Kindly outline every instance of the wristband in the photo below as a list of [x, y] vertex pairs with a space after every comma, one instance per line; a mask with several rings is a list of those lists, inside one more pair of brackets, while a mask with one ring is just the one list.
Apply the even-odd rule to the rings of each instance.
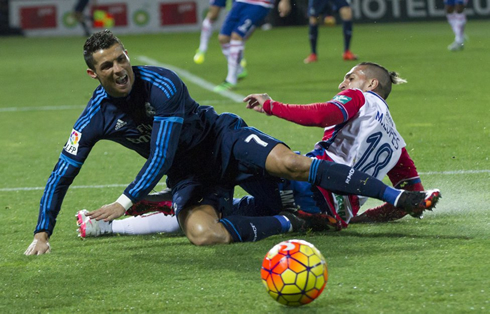
[[132, 201], [124, 194], [123, 194], [115, 201], [121, 205], [127, 210], [133, 205]]
[[265, 101], [263, 107], [264, 112], [268, 115], [274, 115], [272, 114], [273, 104], [273, 100], [271, 99], [269, 99]]

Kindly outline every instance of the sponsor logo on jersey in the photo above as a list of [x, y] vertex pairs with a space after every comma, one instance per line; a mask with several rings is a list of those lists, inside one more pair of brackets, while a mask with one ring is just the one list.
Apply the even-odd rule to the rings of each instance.
[[334, 96], [333, 100], [340, 102], [343, 104], [345, 104], [351, 100], [353, 99], [344, 95], [337, 95], [335, 96]]
[[116, 124], [115, 128], [116, 132], [118, 130], [127, 124], [127, 122], [123, 121], [120, 119], [119, 118]]
[[82, 136], [82, 133], [77, 131], [74, 129], [73, 129], [67, 142], [64, 147], [64, 150], [68, 153], [72, 154], [73, 155], [77, 155], [78, 151], [79, 143]]
[[155, 108], [148, 102], [145, 102], [145, 106], [146, 114], [148, 117], [152, 117], [155, 116], [156, 112]]
[[141, 135], [137, 137], [127, 137], [126, 139], [131, 142], [135, 144], [149, 143], [151, 140], [152, 125], [145, 124], [141, 124], [137, 126], [137, 130], [139, 131]]
[[345, 201], [343, 196], [332, 193], [334, 200], [337, 213], [340, 217], [344, 218], [346, 213], [346, 206]]

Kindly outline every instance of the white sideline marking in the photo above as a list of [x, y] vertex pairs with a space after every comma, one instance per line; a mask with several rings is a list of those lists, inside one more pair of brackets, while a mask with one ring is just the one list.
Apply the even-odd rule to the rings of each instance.
[[433, 172], [420, 172], [419, 175], [436, 175], [441, 174], [445, 175], [460, 174], [473, 174], [490, 173], [490, 170], [459, 170], [455, 171], [451, 171]]
[[[180, 76], [206, 90], [213, 92], [216, 85], [205, 80], [183, 69], [171, 65], [165, 64], [145, 56], [137, 56], [136, 58], [148, 64], [167, 68], [175, 72]], [[10, 112], [33, 111], [67, 110], [85, 108], [85, 106], [71, 105], [66, 106], [53, 106], [31, 107], [12, 107], [0, 108], [0, 112]], [[245, 96], [229, 91], [221, 91], [216, 93], [237, 103], [242, 103]], [[210, 104], [210, 105], [223, 102], [222, 100], [206, 100], [197, 102], [201, 104]]]
[[[70, 189], [92, 189], [105, 188], [126, 187], [129, 185], [127, 184], [111, 184], [107, 185], [97, 185], [77, 186], [70, 186]], [[13, 192], [20, 191], [30, 191], [43, 190], [46, 188], [44, 187], [21, 187], [19, 188], [2, 188], [1, 187], [0, 192], [10, 192], [15, 191]], [[166, 186], [166, 184], [162, 183], [160, 183], [156, 185], [159, 186]]]
[[[31, 107], [12, 107], [0, 108], [0, 113], [5, 112], [17, 112], [38, 111], [49, 111], [68, 110], [77, 109], [77, 110], [85, 108], [87, 106], [76, 105], [73, 105], [69, 106], [53, 106]], [[205, 100], [199, 101], [199, 104], [204, 105], [208, 105], [219, 104], [230, 103], [228, 102], [230, 101], [221, 99], [222, 100]]]
[[[162, 63], [158, 61], [145, 56], [137, 56], [136, 58], [144, 62], [149, 64], [167, 68], [177, 73], [178, 75], [208, 91], [214, 92], [214, 88], [216, 85], [205, 80], [185, 70], [166, 64]], [[217, 94], [219, 94], [237, 103], [242, 103], [245, 96], [235, 93], [231, 91], [222, 91]]]
[[[431, 172], [420, 172], [419, 175], [454, 175], [475, 174], [490, 173], [490, 170], [459, 170], [457, 171], [453, 171]], [[121, 187], [125, 187], [129, 184], [111, 184], [107, 185], [98, 185], [76, 186], [71, 186], [70, 189], [89, 189], [106, 188]], [[44, 190], [44, 187], [20, 187], [18, 188], [0, 188], [0, 192], [6, 192], [27, 191]], [[160, 183], [156, 186], [166, 186], [165, 183]]]
[[73, 105], [67, 106], [69, 105], [65, 106], [52, 106], [32, 107], [12, 107], [0, 108], [0, 112], [15, 112], [34, 111], [47, 111], [60, 110], [81, 109], [85, 108], [85, 106]]

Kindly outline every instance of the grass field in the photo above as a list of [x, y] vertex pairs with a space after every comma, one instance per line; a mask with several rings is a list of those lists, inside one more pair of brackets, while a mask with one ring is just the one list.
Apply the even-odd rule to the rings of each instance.
[[[0, 313], [144, 312], [163, 313], [367, 313], [490, 313], [490, 277], [488, 269], [490, 253], [490, 105], [489, 86], [490, 42], [488, 21], [468, 21], [467, 30], [470, 40], [463, 52], [451, 53], [445, 48], [453, 39], [449, 26], [443, 22], [410, 24], [356, 25], [352, 49], [364, 61], [376, 61], [400, 73], [410, 83], [395, 87], [389, 99], [390, 109], [427, 188], [440, 188], [444, 196], [439, 206], [420, 220], [408, 217], [394, 223], [351, 226], [339, 233], [291, 234], [271, 237], [260, 242], [196, 248], [182, 235], [117, 236], [80, 240], [76, 236], [75, 212], [83, 207], [92, 210], [116, 199], [142, 166], [144, 160], [114, 143], [106, 142], [97, 145], [67, 194], [51, 242], [52, 254], [35, 257], [22, 255], [32, 239], [43, 188], [73, 125], [98, 83], [86, 75], [82, 54], [83, 38], [0, 38], [0, 148]], [[265, 91], [277, 100], [292, 103], [324, 102], [336, 94], [338, 83], [353, 64], [341, 60], [342, 42], [341, 28], [321, 28], [318, 63], [306, 65], [301, 61], [308, 55], [307, 27], [296, 27], [257, 31], [247, 45], [248, 76], [234, 92], [239, 95]], [[315, 244], [327, 259], [330, 277], [325, 292], [313, 303], [298, 309], [287, 308], [275, 302], [267, 295], [260, 279], [261, 261], [268, 250], [279, 241], [298, 237]], [[184, 70], [213, 84], [221, 83], [226, 74], [226, 64], [217, 42], [212, 43], [205, 63], [198, 66], [191, 61], [200, 35], [195, 33], [121, 36], [135, 65], [150, 60]], [[193, 97], [202, 104], [213, 104], [219, 112], [229, 111], [241, 115], [248, 123], [286, 142], [295, 150], [307, 152], [322, 135], [322, 129], [301, 127], [245, 110], [243, 104], [214, 93], [184, 78]]]

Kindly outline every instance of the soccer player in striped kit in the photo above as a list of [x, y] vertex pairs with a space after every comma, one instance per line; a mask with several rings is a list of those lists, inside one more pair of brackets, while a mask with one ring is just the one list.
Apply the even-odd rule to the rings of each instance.
[[[223, 243], [257, 241], [271, 235], [301, 230], [305, 227], [305, 221], [289, 213], [263, 217], [232, 215], [221, 219], [221, 213], [231, 211], [234, 186], [265, 178], [272, 181], [274, 177], [306, 181], [330, 191], [348, 194], [358, 194], [383, 200], [410, 213], [420, 213], [435, 206], [440, 194], [437, 190], [426, 192], [409, 192], [392, 188], [373, 177], [347, 166], [324, 160], [313, 159], [295, 154], [282, 142], [246, 124], [240, 117], [230, 113], [218, 114], [211, 106], [201, 106], [190, 96], [186, 86], [175, 73], [165, 68], [148, 66], [131, 66], [128, 54], [121, 41], [109, 29], [93, 34], [84, 44], [84, 58], [88, 67], [87, 74], [100, 82], [86, 108], [76, 122], [48, 181], [41, 199], [37, 225], [34, 232], [34, 240], [24, 253], [28, 255], [38, 255], [50, 252], [49, 239], [53, 231], [66, 192], [80, 170], [94, 145], [101, 140], [111, 140], [137, 152], [147, 160], [139, 172], [117, 200], [88, 213], [87, 217], [108, 221], [120, 217], [134, 204], [146, 197], [166, 174], [167, 184], [172, 190], [172, 203], [181, 228], [191, 243], [199, 246]], [[326, 221], [322, 228], [329, 228]]]
[[[237, 84], [239, 75], [241, 68], [241, 62], [245, 48], [245, 40], [249, 40], [256, 26], [259, 26], [262, 21], [266, 18], [270, 11], [274, 6], [275, 0], [236, 0], [233, 4], [232, 8], [228, 14], [219, 34], [219, 39], [222, 49], [223, 54], [227, 61], [227, 67], [228, 71], [225, 80], [221, 84], [216, 86], [214, 90], [217, 92], [229, 90], [233, 89]], [[291, 9], [290, 0], [280, 0], [278, 7], [281, 17], [287, 16]]]
[[[266, 94], [254, 94], [246, 97], [247, 107], [256, 111], [281, 118], [305, 126], [324, 127], [323, 139], [315, 145], [316, 150], [310, 153], [318, 158], [344, 164], [367, 173], [381, 180], [388, 175], [394, 187], [414, 191], [422, 191], [423, 187], [413, 161], [405, 148], [405, 142], [397, 130], [386, 102], [393, 85], [407, 82], [395, 72], [391, 72], [379, 64], [364, 61], [352, 68], [339, 85], [341, 92], [328, 102], [303, 105], [284, 104], [273, 100]], [[369, 210], [360, 217], [356, 217], [360, 207], [368, 199], [354, 195], [344, 196], [318, 187], [327, 202], [320, 209], [342, 222], [343, 227], [347, 226], [351, 219], [357, 222], [364, 222], [390, 220], [401, 218], [406, 213], [394, 209], [392, 204], [387, 203], [377, 208]], [[422, 211], [411, 213], [414, 217], [421, 217]]]

